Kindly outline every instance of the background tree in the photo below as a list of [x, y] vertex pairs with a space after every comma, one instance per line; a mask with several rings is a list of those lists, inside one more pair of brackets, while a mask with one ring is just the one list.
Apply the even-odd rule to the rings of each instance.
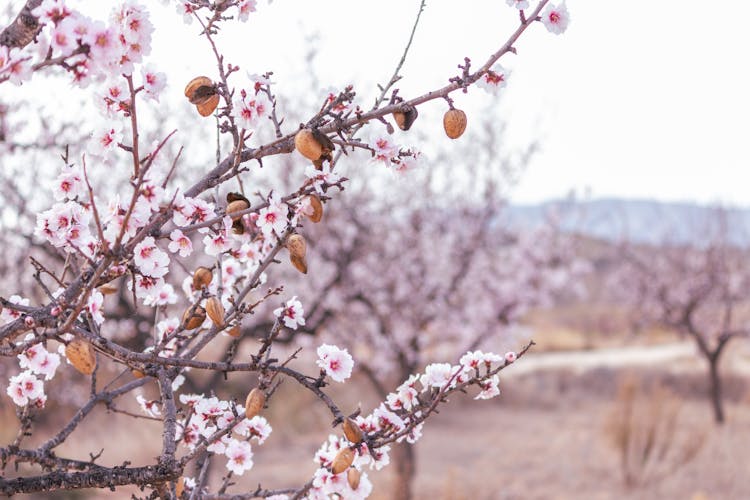
[[709, 395], [715, 420], [719, 424], [725, 420], [721, 378], [719, 372], [720, 362], [731, 340], [748, 336], [746, 304], [750, 296], [750, 269], [745, 248], [737, 244], [733, 236], [737, 234], [737, 226], [730, 233], [730, 225], [725, 212], [717, 208], [709, 227], [699, 228], [700, 237], [693, 243], [665, 243], [659, 246], [628, 244], [618, 249], [618, 258], [622, 259], [610, 282], [617, 296], [623, 297], [636, 309], [643, 324], [665, 326], [691, 339], [707, 364]]

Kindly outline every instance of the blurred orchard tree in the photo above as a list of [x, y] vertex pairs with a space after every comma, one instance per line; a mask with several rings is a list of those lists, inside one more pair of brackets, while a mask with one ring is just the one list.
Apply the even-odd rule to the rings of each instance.
[[[387, 466], [393, 445], [418, 441], [425, 421], [453, 393], [475, 387], [478, 400], [498, 396], [499, 372], [526, 352], [532, 342], [501, 355], [479, 351], [526, 309], [546, 300], [577, 272], [569, 248], [552, 228], [522, 235], [504, 229], [499, 218], [498, 160], [521, 166], [533, 148], [514, 157], [498, 153], [497, 135], [464, 151], [464, 187], [451, 171], [439, 171], [446, 159], [427, 160], [416, 145], [397, 144], [393, 125], [406, 132], [416, 123], [422, 103], [445, 101], [444, 129], [450, 139], [460, 139], [467, 124], [467, 114], [456, 108], [452, 95], [478, 86], [494, 95], [506, 86], [508, 73], [498, 62], [530, 27], [538, 25], [560, 35], [570, 22], [565, 4], [508, 0], [508, 13], [519, 18], [516, 30], [478, 66], [465, 57], [445, 86], [402, 98], [395, 87], [425, 5], [422, 1], [400, 62], [372, 105], [359, 102], [353, 85], [319, 94], [314, 108], [306, 107], [298, 127], [284, 111], [284, 82], [274, 82], [272, 73], [252, 74], [225, 57], [218, 35], [223, 26], [248, 20], [258, 8], [254, 0], [178, 1], [176, 22], [189, 21], [216, 57], [212, 76], [196, 76], [183, 90], [192, 107], [179, 132], [168, 127], [173, 109], [159, 101], [177, 88], [148, 56], [152, 41], [160, 32], [145, 6], [126, 0], [105, 19], [94, 19], [63, 0], [30, 0], [19, 6], [0, 34], [0, 86], [24, 85], [59, 98], [60, 108], [4, 90], [0, 107], [0, 145], [4, 162], [3, 204], [4, 278], [0, 353], [6, 358], [7, 394], [17, 409], [18, 434], [0, 448], [3, 471], [0, 490], [7, 495], [87, 488], [141, 487], [149, 498], [366, 498], [374, 488], [366, 471]], [[253, 440], [260, 446], [273, 430], [262, 410], [274, 402], [279, 381], [288, 379], [314, 394], [344, 434], [328, 436], [314, 457], [318, 468], [305, 484], [230, 492], [232, 480], [253, 467]], [[160, 423], [162, 453], [149, 465], [102, 464], [100, 448], [65, 457], [59, 447], [102, 405], [111, 413]], [[341, 408], [324, 390], [331, 382], [346, 383], [355, 368], [363, 372], [383, 401], [369, 413]], [[318, 370], [311, 370], [278, 344], [297, 344], [301, 332], [314, 334]], [[77, 402], [77, 411], [54, 431], [38, 424], [57, 397]], [[412, 448], [395, 454], [399, 475], [395, 497], [409, 498], [414, 468]], [[222, 377], [253, 374], [258, 383], [241, 395], [217, 396]], [[62, 90], [70, 85], [81, 90], [91, 108], [72, 109]], [[213, 373], [203, 394], [184, 390], [199, 385], [195, 372]], [[196, 132], [201, 115], [216, 124], [213, 135]], [[290, 278], [279, 257], [286, 255], [303, 277]], [[220, 481], [212, 484], [207, 471], [213, 463], [223, 465]], [[206, 359], [223, 336], [230, 342], [220, 355]], [[125, 395], [139, 402], [141, 414], [128, 411]], [[149, 400], [140, 390], [154, 386], [159, 397]], [[239, 357], [243, 342], [254, 352]], [[346, 167], [369, 162], [367, 169]]]
[[726, 419], [720, 370], [720, 363], [733, 339], [747, 338], [750, 333], [747, 305], [750, 298], [750, 266], [747, 259], [747, 250], [736, 240], [741, 227], [730, 223], [727, 212], [716, 207], [706, 226], [697, 229], [691, 242], [666, 242], [658, 246], [639, 245], [629, 241], [616, 250], [618, 263], [609, 281], [611, 290], [637, 312], [640, 328], [657, 325], [668, 328], [694, 341], [698, 354], [706, 361], [708, 394], [715, 422], [721, 425]]

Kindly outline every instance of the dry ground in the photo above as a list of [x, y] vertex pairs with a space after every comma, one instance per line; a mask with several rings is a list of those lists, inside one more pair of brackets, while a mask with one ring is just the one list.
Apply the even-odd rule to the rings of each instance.
[[[632, 368], [587, 365], [586, 369], [541, 369], [513, 375], [513, 366], [507, 370], [499, 400], [474, 402], [468, 397], [455, 398], [444, 411], [425, 426], [425, 436], [418, 444], [418, 472], [415, 490], [419, 499], [733, 499], [750, 499], [750, 400], [746, 378], [736, 363], [727, 363], [734, 373], [727, 373], [728, 423], [721, 428], [714, 425], [708, 404], [700, 394], [705, 390], [700, 360], [684, 357], [656, 367], [637, 367], [637, 373], [647, 383], [659, 381], [677, 395], [680, 405], [675, 443], [690, 436], [706, 436], [696, 457], [669, 476], [644, 487], [624, 488], [618, 454], [604, 426], [609, 414], [616, 410], [618, 386], [625, 372], [633, 372]], [[273, 400], [267, 415], [275, 431], [264, 446], [255, 446], [255, 468], [240, 478], [234, 491], [253, 488], [260, 483], [267, 488], [292, 486], [306, 481], [315, 469], [311, 456], [328, 433], [329, 414], [306, 394], [287, 384]], [[102, 461], [115, 464], [127, 458], [139, 466], [158, 454], [159, 427], [145, 420], [136, 421], [102, 411], [95, 421], [77, 431], [73, 440], [59, 451], [85, 457], [88, 451], [106, 447]], [[119, 489], [116, 493], [88, 491], [66, 497], [59, 494], [33, 498], [128, 498], [135, 490]], [[389, 499], [389, 474], [387, 469], [370, 474], [375, 487], [374, 499]], [[333, 395], [353, 408], [360, 402], [369, 410], [370, 397], [340, 392]], [[14, 429], [3, 427], [3, 440]], [[735, 356], [747, 361], [747, 355], [738, 350]], [[10, 423], [13, 419], [6, 413], [2, 420]]]

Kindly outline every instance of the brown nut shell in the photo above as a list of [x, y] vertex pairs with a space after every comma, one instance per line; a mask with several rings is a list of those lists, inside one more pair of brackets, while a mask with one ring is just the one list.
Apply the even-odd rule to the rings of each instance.
[[217, 107], [220, 99], [218, 94], [214, 94], [206, 99], [206, 100], [196, 105], [198, 111], [201, 116], [206, 117], [211, 115]]
[[245, 418], [250, 419], [259, 414], [264, 407], [266, 398], [264, 392], [258, 388], [253, 388], [249, 393], [246, 399], [245, 406]]
[[307, 275], [308, 268], [307, 263], [305, 257], [301, 257], [290, 254], [290, 261], [295, 268], [300, 272]]
[[308, 128], [300, 130], [295, 136], [295, 147], [300, 154], [312, 161], [319, 160], [323, 154], [323, 146], [315, 137], [312, 130]]
[[352, 464], [355, 458], [355, 454], [353, 450], [347, 447], [340, 449], [334, 458], [332, 462], [331, 471], [334, 474], [339, 474], [343, 472], [349, 468]]
[[359, 444], [363, 439], [363, 433], [359, 426], [350, 418], [346, 418], [343, 424], [343, 428], [344, 434], [347, 440], [354, 444]]
[[184, 477], [180, 476], [177, 480], [175, 485], [175, 489], [176, 497], [179, 498], [181, 497], [183, 492], [184, 492]]
[[299, 234], [292, 234], [287, 238], [286, 245], [291, 255], [303, 258], [306, 256], [306, 252], [307, 246], [305, 238]]
[[323, 205], [320, 197], [315, 194], [310, 194], [307, 198], [311, 213], [308, 214], [308, 217], [312, 222], [317, 223], [322, 219], [323, 213]]
[[241, 211], [245, 210], [251, 206], [247, 200], [238, 199], [230, 202], [227, 206], [225, 211], [227, 215], [231, 217], [233, 221], [237, 221], [242, 218], [242, 214], [234, 215], [234, 214]]
[[455, 139], [461, 136], [465, 131], [467, 123], [467, 118], [464, 111], [457, 109], [450, 109], [445, 114], [443, 120], [444, 129], [448, 138]]
[[184, 93], [187, 98], [193, 102], [193, 100], [196, 96], [196, 94], [200, 95], [199, 89], [203, 87], [213, 87], [214, 85], [211, 79], [205, 76], [200, 76], [192, 79], [186, 86]]
[[225, 313], [225, 309], [220, 300], [217, 297], [213, 296], [207, 299], [205, 308], [207, 314], [213, 323], [217, 328], [223, 328], [226, 324], [224, 319]]
[[85, 375], [91, 375], [95, 369], [97, 364], [95, 352], [91, 344], [81, 339], [74, 339], [65, 346], [65, 354], [67, 358], [76, 370]]
[[416, 107], [410, 105], [404, 104], [401, 110], [394, 112], [393, 115], [395, 121], [400, 130], [406, 131], [409, 130], [419, 115]]
[[200, 266], [194, 271], [193, 276], [192, 289], [196, 291], [209, 286], [212, 280], [213, 276], [211, 270], [205, 267]]
[[206, 312], [204, 308], [200, 306], [196, 306], [191, 314], [192, 307], [188, 308], [183, 315], [182, 320], [183, 324], [185, 325], [185, 329], [190, 330], [197, 328], [201, 326], [205, 320], [206, 316]]
[[360, 483], [361, 473], [358, 469], [352, 467], [348, 469], [347, 475], [347, 479], [348, 483], [352, 490], [357, 490]]

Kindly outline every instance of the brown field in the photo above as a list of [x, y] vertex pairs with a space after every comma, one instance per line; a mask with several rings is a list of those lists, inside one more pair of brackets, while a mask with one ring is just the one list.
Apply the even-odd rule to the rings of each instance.
[[[418, 444], [416, 496], [421, 499], [739, 499], [750, 498], [749, 462], [750, 458], [750, 401], [745, 369], [749, 358], [745, 345], [738, 345], [725, 367], [728, 423], [721, 428], [714, 425], [707, 401], [701, 395], [705, 390], [702, 361], [684, 353], [650, 366], [610, 366], [605, 357], [600, 364], [580, 360], [570, 353], [543, 353], [531, 354], [506, 371], [500, 399], [473, 402], [468, 395], [457, 398], [425, 426], [424, 438]], [[259, 483], [268, 488], [292, 486], [306, 481], [314, 471], [313, 454], [328, 432], [330, 417], [318, 403], [288, 383], [274, 399], [267, 415], [275, 431], [264, 446], [254, 446], [256, 467], [238, 479], [233, 491], [254, 489]], [[639, 392], [654, 384], [666, 391], [641, 401], [636, 413], [646, 425], [653, 422], [654, 403], [667, 394], [677, 412], [675, 419], [653, 433], [657, 445], [667, 448], [663, 458], [650, 458], [645, 474], [657, 473], [662, 475], [644, 485], [625, 486], [619, 452], [612, 443], [613, 431], [606, 425], [623, 407], [618, 387], [635, 376]], [[59, 449], [60, 453], [86, 457], [88, 451], [106, 446], [101, 461], [113, 464], [129, 458], [135, 466], [159, 454], [160, 438], [156, 424], [106, 413], [103, 408], [96, 419], [75, 432], [74, 439]], [[129, 498], [135, 490], [119, 489], [115, 492], [83, 491], [66, 497], [60, 494], [38, 495], [33, 498]], [[370, 475], [375, 487], [372, 498], [389, 499], [389, 468]], [[366, 411], [373, 402], [368, 396], [342, 392], [333, 387], [334, 397], [354, 408], [360, 403]], [[682, 446], [693, 443], [698, 453], [685, 464], [678, 463]], [[224, 463], [217, 459], [212, 480], [217, 481]], [[545, 356], [560, 356], [560, 368], [545, 360]], [[229, 387], [241, 393], [241, 382], [230, 380]], [[4, 440], [16, 430], [5, 427], [1, 433]]]

